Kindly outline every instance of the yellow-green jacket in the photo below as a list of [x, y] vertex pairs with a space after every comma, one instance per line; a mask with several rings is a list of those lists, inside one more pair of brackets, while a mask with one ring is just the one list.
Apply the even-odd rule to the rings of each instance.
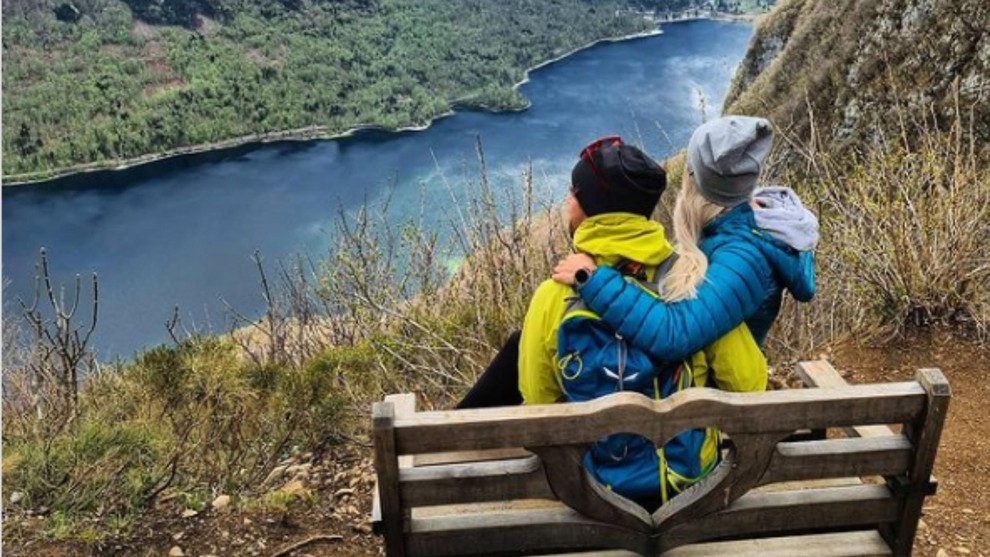
[[[545, 404], [563, 401], [564, 396], [557, 353], [558, 328], [564, 316], [567, 298], [575, 294], [570, 287], [548, 280], [541, 284], [532, 298], [523, 326], [520, 345], [519, 368], [520, 391], [526, 404]], [[587, 218], [574, 233], [574, 250], [592, 255], [599, 265], [615, 265], [624, 259], [645, 265], [650, 281], [657, 266], [674, 252], [660, 224], [637, 215], [622, 213], [610, 213]], [[744, 323], [684, 362], [690, 371], [694, 386], [713, 386], [723, 390], [736, 392], [757, 391], [766, 389], [767, 367], [764, 356]], [[701, 457], [706, 473], [717, 461], [717, 431], [708, 431], [704, 442]], [[679, 491], [701, 478], [674, 478], [661, 469], [661, 475], [667, 477], [664, 488], [669, 484]], [[662, 499], [666, 502], [667, 494], [665, 488]]]

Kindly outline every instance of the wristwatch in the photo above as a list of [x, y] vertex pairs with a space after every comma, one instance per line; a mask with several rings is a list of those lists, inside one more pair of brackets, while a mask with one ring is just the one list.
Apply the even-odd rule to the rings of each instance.
[[575, 273], [575, 281], [577, 285], [582, 285], [587, 282], [590, 276], [593, 271], [587, 268], [579, 268]]

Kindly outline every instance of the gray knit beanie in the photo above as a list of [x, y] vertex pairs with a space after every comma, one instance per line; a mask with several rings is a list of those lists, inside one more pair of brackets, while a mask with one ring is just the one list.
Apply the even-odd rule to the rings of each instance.
[[771, 148], [773, 132], [770, 122], [762, 118], [739, 116], [727, 116], [705, 123], [694, 132], [689, 143], [687, 160], [688, 168], [700, 193], [709, 201], [724, 207], [732, 207], [749, 200], [756, 186], [762, 165]]

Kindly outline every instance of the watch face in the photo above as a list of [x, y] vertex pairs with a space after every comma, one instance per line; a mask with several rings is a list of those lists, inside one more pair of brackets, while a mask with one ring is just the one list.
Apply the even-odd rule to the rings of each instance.
[[575, 275], [575, 279], [578, 284], [583, 283], [587, 281], [589, 277], [589, 273], [587, 269], [582, 268], [576, 271]]

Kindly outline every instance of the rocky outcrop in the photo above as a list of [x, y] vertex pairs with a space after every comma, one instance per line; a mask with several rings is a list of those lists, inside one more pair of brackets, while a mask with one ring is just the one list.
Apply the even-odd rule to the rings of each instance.
[[985, 0], [785, 0], [758, 25], [749, 51], [737, 74], [725, 105], [726, 112], [765, 115], [774, 121], [778, 129], [800, 144], [814, 144], [836, 153], [868, 144], [890, 134], [910, 133], [924, 122], [942, 124], [959, 112], [970, 123], [984, 153], [990, 160], [990, 2]]

